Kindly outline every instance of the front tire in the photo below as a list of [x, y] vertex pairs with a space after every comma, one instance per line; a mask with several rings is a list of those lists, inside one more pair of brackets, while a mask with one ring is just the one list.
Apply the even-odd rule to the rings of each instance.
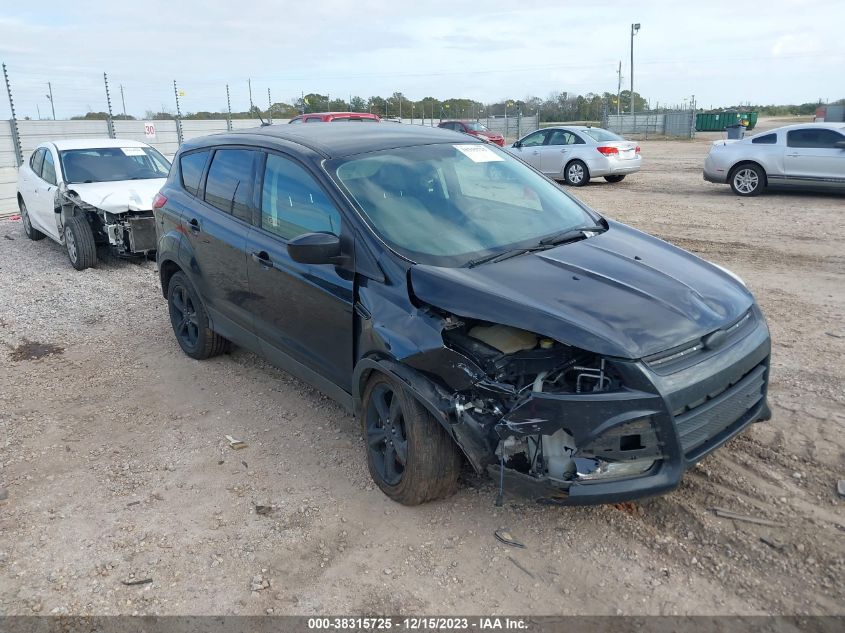
[[38, 230], [33, 228], [29, 217], [27, 208], [22, 198], [19, 198], [19, 208], [24, 231], [26, 236], [31, 240], [36, 241], [43, 239], [46, 235]]
[[75, 269], [82, 270], [96, 266], [97, 259], [96, 246], [90, 224], [84, 216], [78, 215], [69, 219], [64, 228], [65, 245], [71, 263]]
[[625, 175], [611, 175], [609, 176], [605, 176], [604, 179], [609, 183], [617, 183], [622, 181], [625, 177]]
[[194, 359], [203, 360], [220, 354], [226, 350], [227, 340], [210, 329], [207, 313], [203, 303], [198, 294], [184, 273], [178, 272], [172, 276], [168, 285], [167, 294], [169, 312], [172, 326], [178, 343], [185, 354]]
[[731, 172], [730, 179], [730, 184], [731, 188], [736, 195], [746, 197], [759, 195], [765, 187], [766, 183], [766, 176], [764, 171], [760, 166], [753, 164], [748, 163], [739, 165]]
[[406, 389], [389, 377], [377, 373], [368, 383], [364, 391], [361, 421], [367, 447], [369, 471], [373, 480], [386, 495], [398, 503], [411, 506], [452, 495], [456, 491], [461, 465], [461, 452], [446, 431]]
[[589, 171], [585, 163], [580, 160], [573, 160], [566, 165], [563, 172], [564, 182], [568, 185], [578, 187], [586, 185], [590, 179]]

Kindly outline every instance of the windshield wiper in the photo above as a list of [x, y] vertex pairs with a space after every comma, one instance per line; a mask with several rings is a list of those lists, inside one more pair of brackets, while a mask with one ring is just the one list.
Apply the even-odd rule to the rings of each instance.
[[584, 233], [597, 232], [602, 232], [606, 230], [604, 226], [598, 225], [582, 227], [575, 229], [570, 229], [554, 234], [539, 241], [539, 245], [544, 246], [550, 246], [583, 239], [588, 236]]
[[507, 250], [503, 252], [494, 253], [468, 261], [465, 265], [468, 269], [486, 263], [494, 263], [529, 253], [545, 250], [547, 250], [553, 246], [582, 239], [589, 237], [584, 233], [601, 232], [606, 231], [606, 227], [599, 225], [582, 227], [576, 229], [570, 229], [552, 235], [539, 241], [536, 246], [512, 249]]

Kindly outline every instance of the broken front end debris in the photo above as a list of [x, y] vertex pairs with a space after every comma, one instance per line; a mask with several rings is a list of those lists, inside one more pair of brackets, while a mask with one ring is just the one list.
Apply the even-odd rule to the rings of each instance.
[[693, 342], [685, 348], [637, 360], [602, 356], [532, 332], [431, 310], [430, 316], [441, 321], [442, 347], [403, 358], [403, 363], [435, 379], [437, 404], [429, 409], [445, 412], [452, 435], [477, 471], [490, 473], [500, 484], [500, 489], [515, 490], [545, 503], [578, 504], [616, 502], [664, 493], [678, 486], [684, 470], [753, 422], [770, 417], [766, 399], [770, 342], [764, 320], [755, 306], [741, 320], [741, 327], [725, 328], [727, 341], [719, 350], [707, 350]]
[[144, 256], [156, 249], [156, 232], [153, 210], [136, 208], [130, 201], [118, 202], [104, 198], [102, 205], [93, 204], [83, 199], [78, 192], [64, 187], [58, 191], [61, 228], [71, 216], [83, 214], [91, 226], [97, 245], [108, 245], [114, 255], [123, 257], [136, 256]]

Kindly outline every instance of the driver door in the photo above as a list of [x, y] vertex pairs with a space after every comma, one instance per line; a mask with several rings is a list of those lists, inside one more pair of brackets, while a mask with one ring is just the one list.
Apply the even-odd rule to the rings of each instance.
[[511, 148], [512, 153], [536, 169], [541, 170], [541, 149], [544, 144], [547, 134], [546, 130], [539, 130], [528, 135], [521, 140], [519, 147]]
[[582, 140], [569, 130], [556, 129], [549, 132], [548, 138], [546, 143], [540, 150], [540, 169], [544, 174], [559, 177], [562, 173], [564, 165], [572, 158], [573, 148], [579, 141], [583, 144]]
[[300, 363], [350, 394], [353, 354], [353, 273], [332, 264], [306, 264], [293, 261], [287, 251], [287, 241], [305, 233], [324, 232], [342, 236], [342, 222], [340, 212], [317, 180], [304, 166], [283, 154], [267, 153], [263, 171], [259, 222], [251, 230], [247, 243], [247, 271], [255, 331], [264, 354], [276, 365], [300, 374], [296, 365]]

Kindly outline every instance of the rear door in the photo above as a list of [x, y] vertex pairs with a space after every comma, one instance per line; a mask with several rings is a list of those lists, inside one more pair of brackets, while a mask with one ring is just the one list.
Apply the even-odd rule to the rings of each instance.
[[521, 140], [521, 146], [508, 150], [533, 167], [542, 170], [541, 161], [541, 149], [546, 139], [547, 133], [545, 130], [539, 130], [528, 135]]
[[[251, 305], [246, 270], [246, 244], [255, 209], [254, 196], [255, 162], [261, 154], [256, 150], [240, 147], [221, 147], [214, 150], [193, 201], [181, 210], [181, 228], [191, 246], [191, 273], [211, 317], [214, 329], [224, 336], [251, 349], [255, 347], [252, 329]], [[183, 175], [197, 169], [188, 165], [185, 160], [193, 154], [181, 156]], [[184, 181], [185, 188], [191, 193], [189, 182]], [[197, 164], [207, 157], [196, 157]]]
[[545, 146], [539, 147], [541, 171], [548, 175], [560, 177], [564, 166], [573, 156], [573, 151], [579, 145], [584, 147], [584, 141], [570, 130], [560, 129], [549, 130]]
[[59, 237], [55, 214], [58, 183], [57, 157], [51, 147], [45, 147], [43, 156], [40, 173], [35, 174], [32, 201], [26, 201], [31, 223], [57, 241]]
[[317, 179], [304, 165], [282, 153], [268, 153], [264, 162], [260, 202], [260, 220], [250, 234], [248, 249], [248, 275], [255, 328], [263, 353], [277, 365], [297, 372], [297, 367], [289, 362], [291, 358], [350, 393], [353, 356], [353, 275], [347, 271], [331, 264], [315, 265], [294, 262], [287, 253], [287, 241], [304, 233], [327, 232], [343, 237], [341, 214]]
[[791, 184], [824, 188], [845, 187], [845, 150], [835, 146], [837, 142], [845, 141], [845, 135], [830, 129], [809, 127], [787, 131], [787, 146], [784, 159], [784, 168], [786, 177]]

